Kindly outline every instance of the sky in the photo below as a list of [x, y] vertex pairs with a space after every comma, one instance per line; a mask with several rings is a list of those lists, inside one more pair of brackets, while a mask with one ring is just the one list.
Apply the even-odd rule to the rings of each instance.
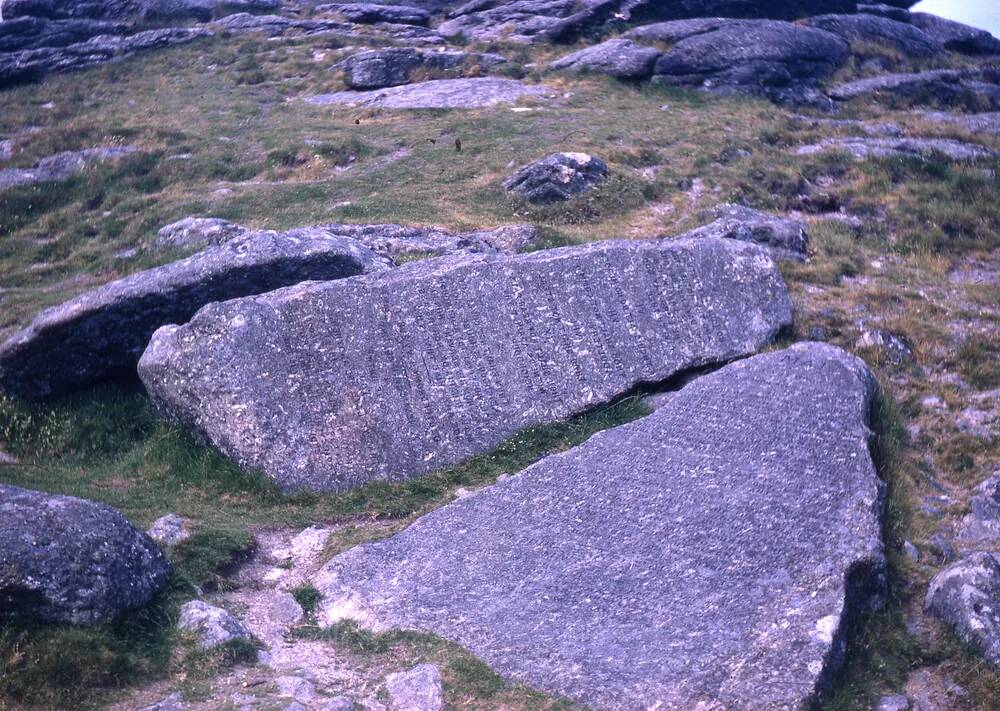
[[1000, 37], [1000, 0], [923, 0], [911, 9], [915, 11], [922, 11], [931, 13], [988, 30], [996, 36]]

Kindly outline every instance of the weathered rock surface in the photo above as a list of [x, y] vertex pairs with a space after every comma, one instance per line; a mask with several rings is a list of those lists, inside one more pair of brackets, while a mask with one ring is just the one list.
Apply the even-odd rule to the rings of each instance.
[[940, 123], [950, 123], [960, 126], [970, 133], [981, 133], [995, 135], [1000, 135], [1000, 112], [993, 112], [974, 114], [957, 114], [946, 112], [931, 112], [922, 116], [927, 120]]
[[386, 268], [389, 263], [355, 241], [316, 230], [300, 230], [287, 233], [255, 233], [206, 250], [188, 258], [130, 276], [81, 295], [61, 305], [42, 311], [27, 327], [0, 346], [0, 387], [12, 394], [25, 397], [40, 397], [62, 392], [114, 375], [134, 373], [134, 367], [153, 332], [163, 324], [185, 322], [204, 304], [268, 291], [310, 279], [337, 279]]
[[415, 7], [403, 5], [386, 5], [370, 3], [334, 3], [317, 6], [316, 12], [333, 12], [352, 22], [365, 24], [383, 22], [426, 26], [430, 19], [430, 13], [425, 10]]
[[989, 158], [998, 154], [984, 146], [952, 139], [894, 138], [867, 138], [834, 138], [824, 139], [819, 143], [799, 147], [795, 152], [799, 155], [810, 155], [826, 151], [835, 150], [848, 153], [857, 160], [886, 157], [895, 158], [903, 157], [932, 158], [938, 156], [957, 161]]
[[276, 15], [254, 15], [246, 13], [241, 13], [228, 16], [213, 23], [213, 27], [226, 32], [235, 33], [260, 33], [269, 37], [335, 35], [340, 35], [355, 41], [373, 38], [384, 38], [404, 40], [410, 43], [439, 44], [445, 40], [436, 32], [421, 26], [392, 23], [378, 23], [362, 28], [353, 23], [330, 19], [317, 18], [311, 19], [299, 19]]
[[605, 181], [609, 173], [607, 164], [599, 158], [585, 153], [573, 152], [564, 152], [550, 155], [521, 167], [502, 184], [504, 188], [535, 204], [549, 204], [567, 200]]
[[154, 542], [131, 525], [120, 512], [106, 505], [74, 497], [53, 495], [0, 484], [0, 616], [23, 616], [49, 621], [88, 624], [109, 621], [125, 611], [148, 604], [171, 576], [171, 566]]
[[206, 23], [216, 17], [239, 13], [261, 13], [274, 12], [282, 7], [282, 0], [141, 0], [141, 14], [143, 20], [164, 21], [174, 21], [195, 20]]
[[127, 29], [127, 25], [103, 21], [89, 20], [67, 20], [51, 21], [30, 17], [24, 17], [0, 22], [0, 52], [6, 52], [43, 47], [61, 47], [82, 42], [99, 35], [124, 33]]
[[498, 252], [505, 253], [514, 253], [536, 244], [540, 236], [533, 226], [525, 224], [515, 224], [469, 233], [455, 233], [436, 227], [416, 227], [393, 224], [330, 224], [321, 227], [332, 234], [343, 235], [356, 240], [380, 255], [395, 260], [450, 254], [459, 252], [482, 253]]
[[426, 663], [419, 665], [408, 671], [391, 674], [386, 677], [385, 683], [389, 698], [389, 707], [391, 711], [439, 711], [443, 705], [442, 683], [439, 669], [433, 664]]
[[194, 429], [245, 468], [267, 474], [285, 488], [341, 490], [376, 480], [396, 480], [417, 476], [489, 450], [526, 426], [555, 421], [613, 398], [642, 382], [661, 381], [687, 368], [755, 352], [791, 322], [788, 293], [773, 262], [759, 248], [725, 239], [657, 242], [605, 242], [511, 257], [470, 255], [420, 261], [381, 275], [301, 286], [205, 307], [187, 326], [166, 326], [155, 334], [139, 365], [140, 376], [160, 409]]
[[850, 42], [870, 42], [890, 46], [909, 56], [916, 57], [929, 57], [944, 51], [944, 45], [936, 39], [915, 26], [884, 17], [866, 14], [844, 15], [829, 14], [810, 18], [805, 22], [809, 25], [835, 34]]
[[835, 87], [828, 92], [831, 98], [842, 101], [871, 96], [897, 97], [920, 103], [934, 101], [943, 104], [962, 103], [971, 95], [993, 108], [1000, 108], [1000, 86], [995, 79], [982, 73], [957, 70], [930, 70], [922, 72], [890, 74], [852, 81]]
[[273, 11], [281, 7], [281, 0], [57, 0], [5, 0], [1, 11], [5, 20], [27, 17], [61, 20], [66, 19], [90, 19], [109, 20], [134, 24], [148, 20], [190, 20], [207, 21], [215, 17], [238, 12], [264, 12]]
[[838, 37], [826, 31], [781, 21], [744, 21], [735, 23], [726, 23], [716, 30], [693, 35], [679, 41], [667, 52], [655, 64], [653, 82], [694, 86], [719, 91], [741, 91], [763, 94], [784, 100], [795, 100], [795, 95], [804, 93], [805, 89], [828, 77], [848, 59], [849, 51], [848, 44]]
[[691, 382], [646, 419], [598, 434], [576, 449], [548, 457], [518, 474], [428, 514], [390, 539], [357, 547], [329, 562], [313, 581], [324, 594], [319, 617], [326, 624], [353, 617], [369, 627], [428, 630], [466, 646], [501, 674], [600, 709], [663, 708], [802, 709], [828, 682], [844, 655], [845, 639], [861, 611], [880, 604], [886, 583], [880, 529], [883, 487], [869, 456], [867, 418], [875, 387], [873, 377], [860, 360], [830, 346], [812, 343], [744, 360]]
[[652, 73], [654, 64], [662, 53], [658, 50], [648, 47], [642, 47], [627, 39], [614, 39], [570, 54], [552, 62], [549, 66], [553, 70], [571, 69], [576, 71], [601, 73], [624, 79], [639, 79], [648, 78]]
[[1000, 40], [984, 30], [940, 17], [929, 13], [917, 12], [910, 15], [910, 22], [950, 50], [970, 54], [1000, 54]]
[[33, 168], [19, 169], [15, 168], [0, 170], [0, 190], [38, 183], [63, 181], [82, 173], [89, 164], [105, 162], [121, 158], [138, 152], [138, 148], [127, 146], [100, 147], [78, 151], [68, 151], [59, 153], [40, 160]]
[[803, 261], [807, 255], [809, 243], [809, 237], [804, 223], [794, 218], [770, 214], [741, 205], [727, 204], [718, 207], [709, 214], [715, 221], [682, 235], [689, 238], [700, 237], [714, 237], [739, 240], [753, 243], [766, 247], [775, 258], [797, 261]]
[[911, 346], [907, 339], [903, 336], [884, 329], [872, 328], [864, 328], [855, 343], [855, 350], [871, 349], [880, 354], [882, 358], [895, 365], [899, 365], [915, 361], [915, 356]]
[[249, 234], [252, 230], [244, 226], [219, 218], [202, 218], [191, 216], [165, 226], [158, 231], [153, 243], [153, 249], [175, 248], [180, 249], [203, 248], [211, 246], [217, 246], [236, 238]]
[[858, 4], [858, 12], [861, 13], [884, 17], [901, 22], [911, 22], [911, 13], [903, 7], [899, 7], [888, 4]]
[[181, 607], [178, 629], [196, 636], [199, 648], [210, 649], [238, 640], [248, 641], [252, 639], [252, 635], [241, 622], [226, 610], [198, 600], [192, 600]]
[[978, 485], [975, 489], [970, 502], [971, 512], [963, 518], [958, 531], [958, 537], [961, 541], [984, 543], [995, 543], [1000, 542], [1000, 469], [995, 474]]
[[394, 109], [483, 108], [504, 104], [512, 104], [524, 98], [532, 97], [539, 98], [551, 95], [545, 87], [530, 85], [515, 80], [496, 78], [464, 78], [435, 80], [371, 91], [348, 91], [310, 97], [305, 101], [317, 105], [334, 105], [343, 104], [355, 106], [390, 108]]
[[684, 0], [680, 2], [663, 2], [655, 0], [516, 0], [509, 2], [490, 0], [473, 0], [449, 11], [448, 20], [440, 25], [439, 31], [446, 36], [458, 36], [481, 41], [507, 40], [517, 42], [532, 42], [540, 40], [572, 41], [587, 33], [600, 33], [625, 21], [675, 20], [716, 16], [742, 18], [765, 18], [790, 20], [823, 12], [855, 12], [855, 0], [754, 0]]
[[931, 582], [925, 602], [925, 609], [951, 626], [961, 639], [978, 651], [993, 666], [1000, 669], [1000, 562], [990, 553], [976, 552], [950, 565], [937, 574]]
[[673, 44], [690, 37], [715, 31], [727, 25], [733, 27], [741, 25], [741, 21], [718, 17], [702, 17], [691, 19], [675, 20], [644, 25], [628, 30], [623, 36], [627, 38], [647, 42], [659, 42], [667, 44]]
[[346, 82], [350, 88], [361, 90], [382, 88], [410, 83], [414, 73], [420, 70], [442, 73], [455, 76], [471, 73], [478, 73], [485, 69], [504, 63], [505, 59], [501, 55], [458, 51], [424, 51], [413, 48], [386, 48], [360, 52], [349, 57], [342, 63]]
[[83, 42], [61, 47], [44, 47], [0, 54], [0, 86], [11, 83], [35, 79], [48, 73], [81, 69], [100, 63], [122, 58], [140, 51], [187, 43], [214, 34], [209, 30], [199, 27], [185, 28], [169, 28], [149, 30], [126, 36], [112, 35], [100, 35]]

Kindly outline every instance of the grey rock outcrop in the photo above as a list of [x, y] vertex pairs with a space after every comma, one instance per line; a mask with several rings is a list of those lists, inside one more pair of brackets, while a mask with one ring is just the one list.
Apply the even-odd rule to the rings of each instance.
[[862, 613], [881, 604], [886, 589], [881, 528], [883, 488], [869, 455], [867, 418], [876, 385], [862, 361], [832, 346], [811, 343], [747, 359], [692, 381], [647, 418], [598, 434], [579, 447], [544, 459], [515, 475], [424, 516], [394, 537], [355, 548], [331, 560], [312, 581], [324, 595], [318, 617], [324, 625], [351, 618], [372, 629], [396, 628], [429, 631], [464, 645], [502, 675], [601, 709], [663, 708], [794, 709], [806, 707], [829, 683], [844, 655], [846, 639]]
[[27, 327], [0, 346], [0, 386], [13, 395], [36, 398], [67, 391], [101, 379], [122, 374], [134, 374], [134, 367], [153, 332], [163, 324], [184, 322], [206, 303], [260, 293], [310, 279], [336, 279], [387, 268], [390, 263], [354, 241], [317, 230], [300, 230], [287, 233], [255, 233], [206, 250], [185, 259], [129, 276], [81, 295], [61, 305], [42, 311]]
[[399, 109], [458, 109], [491, 107], [501, 104], [512, 104], [527, 97], [542, 98], [552, 95], [545, 87], [531, 85], [510, 79], [485, 77], [481, 78], [446, 79], [434, 80], [370, 91], [347, 91], [310, 97], [305, 101], [317, 105], [345, 105]]
[[654, 64], [662, 53], [656, 49], [637, 45], [629, 39], [613, 39], [573, 53], [552, 62], [548, 67], [555, 70], [571, 69], [576, 71], [600, 73], [624, 79], [643, 79], [651, 76]]
[[925, 609], [952, 627], [960, 638], [975, 649], [995, 668], [1000, 669], [1000, 562], [991, 553], [975, 552], [946, 567], [932, 579], [925, 602]]
[[968, 54], [1000, 54], [1000, 40], [984, 30], [927, 13], [918, 12], [910, 14], [910, 22], [915, 26], [942, 44], [947, 49]]
[[703, 17], [699, 18], [667, 21], [639, 26], [624, 33], [623, 37], [644, 42], [658, 42], [668, 44], [674, 44], [680, 41], [697, 35], [715, 31], [725, 26], [735, 27], [741, 25], [741, 21], [718, 17]]
[[682, 235], [689, 238], [700, 237], [714, 237], [739, 240], [753, 243], [766, 247], [775, 258], [796, 261], [804, 261], [808, 253], [809, 239], [805, 224], [801, 221], [793, 218], [770, 214], [741, 205], [725, 204], [708, 213], [715, 221]]
[[137, 153], [139, 149], [129, 146], [101, 147], [77, 151], [69, 151], [58, 153], [40, 160], [32, 168], [22, 169], [13, 168], [0, 170], [0, 190], [39, 183], [64, 181], [83, 172], [89, 164], [107, 162]]
[[111, 22], [92, 20], [64, 20], [52, 21], [29, 17], [24, 17], [0, 22], [0, 52], [11, 52], [42, 47], [61, 47], [82, 42], [99, 35], [116, 34], [124, 33], [129, 26]]
[[858, 4], [858, 13], [874, 15], [887, 18], [901, 22], [911, 22], [911, 13], [905, 7], [899, 7], [888, 4]]
[[160, 409], [192, 428], [246, 469], [262, 472], [286, 489], [343, 490], [375, 480], [398, 480], [427, 473], [491, 449], [524, 427], [559, 420], [613, 398], [644, 382], [658, 382], [689, 368], [754, 352], [792, 322], [788, 293], [775, 265], [760, 248], [727, 239], [656, 242], [604, 242], [514, 256], [468, 255], [425, 260], [382, 274], [334, 282], [314, 283], [207, 306], [188, 325], [163, 327], [153, 337], [139, 364], [139, 374]]
[[220, 245], [239, 237], [249, 234], [252, 230], [242, 225], [218, 218], [188, 217], [165, 226], [158, 231], [153, 243], [153, 250], [171, 248], [183, 249], [200, 248]]
[[718, 29], [693, 35], [679, 41], [656, 62], [653, 82], [698, 87], [723, 92], [740, 91], [765, 95], [795, 102], [797, 95], [805, 96], [808, 89], [829, 76], [846, 61], [849, 55], [849, 47], [842, 39], [826, 31], [781, 21], [743, 21], [723, 24]]
[[120, 512], [106, 505], [74, 497], [55, 495], [0, 484], [0, 616], [22, 616], [48, 621], [89, 624], [109, 621], [126, 611], [148, 604], [171, 576], [171, 565], [153, 541], [130, 524]]
[[389, 698], [389, 711], [439, 711], [443, 705], [442, 681], [439, 669], [434, 664], [424, 663], [404, 672], [389, 674], [384, 681]]
[[855, 350], [865, 349], [874, 350], [889, 362], [895, 365], [910, 363], [916, 359], [909, 341], [903, 336], [884, 329], [874, 328], [864, 328], [855, 343]]
[[993, 109], [1000, 109], [1000, 84], [995, 76], [985, 72], [956, 70], [929, 70], [923, 72], [890, 74], [856, 80], [832, 88], [828, 93], [835, 100], [846, 101], [858, 98], [877, 97], [900, 98], [916, 103], [961, 104], [971, 97]]
[[334, 3], [317, 6], [315, 12], [330, 12], [338, 14], [351, 22], [366, 24], [384, 22], [426, 26], [430, 20], [430, 13], [423, 9], [405, 5], [386, 5], [370, 3]]
[[238, 640], [247, 641], [252, 640], [252, 635], [242, 623], [225, 609], [214, 606], [199, 600], [193, 600], [182, 606], [178, 623], [178, 629], [193, 635], [202, 649], [212, 649]]
[[186, 43], [213, 35], [210, 30], [200, 27], [168, 28], [148, 30], [125, 36], [115, 35], [99, 35], [86, 41], [62, 47], [43, 47], [0, 54], [0, 86], [36, 79], [48, 73], [81, 69], [97, 64], [126, 57], [137, 52]]
[[938, 156], [957, 161], [977, 160], [997, 156], [995, 152], [985, 146], [952, 139], [894, 138], [867, 138], [834, 138], [824, 139], [819, 143], [799, 147], [795, 152], [799, 155], [810, 155], [833, 150], [847, 153], [857, 160], [872, 158], [913, 158], [930, 159]]
[[342, 63], [346, 82], [350, 88], [360, 90], [374, 89], [408, 84], [417, 70], [441, 73], [454, 76], [478, 72], [505, 62], [501, 55], [458, 51], [425, 51], [412, 48], [386, 48], [360, 52], [349, 57]]
[[422, 26], [382, 22], [363, 26], [354, 23], [324, 18], [301, 19], [277, 15], [255, 15], [247, 13], [240, 13], [225, 17], [213, 23], [212, 27], [228, 33], [259, 33], [269, 37], [302, 37], [334, 35], [353, 41], [364, 41], [374, 39], [388, 39], [405, 41], [409, 43], [436, 45], [445, 41], [438, 33]]
[[436, 227], [416, 227], [393, 224], [330, 224], [321, 227], [332, 234], [343, 235], [356, 240], [380, 255], [395, 260], [399, 260], [464, 252], [475, 253], [514, 253], [536, 244], [540, 236], [533, 226], [525, 224], [514, 224], [468, 233], [456, 233]]
[[609, 172], [607, 164], [599, 158], [585, 153], [573, 152], [563, 152], [550, 155], [521, 167], [503, 183], [504, 189], [514, 193], [534, 204], [549, 204], [567, 200], [605, 181]]
[[922, 115], [925, 120], [938, 123], [949, 123], [959, 126], [970, 133], [980, 133], [992, 135], [1000, 135], [1000, 112], [992, 112], [973, 114], [958, 114], [946, 112], [933, 112]]
[[869, 42], [890, 46], [906, 55], [914, 57], [928, 57], [944, 52], [944, 45], [936, 39], [915, 26], [884, 17], [866, 14], [853, 15], [824, 15], [810, 18], [805, 22], [809, 25], [835, 34], [850, 42]]

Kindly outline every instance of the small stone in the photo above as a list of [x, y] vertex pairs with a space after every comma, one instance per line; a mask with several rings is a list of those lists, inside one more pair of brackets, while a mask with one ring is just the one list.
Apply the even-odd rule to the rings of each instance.
[[536, 204], [549, 204], [566, 200], [606, 180], [608, 175], [608, 165], [602, 160], [586, 153], [571, 152], [552, 154], [522, 167], [502, 184], [507, 191], [513, 192]]
[[432, 664], [421, 664], [408, 671], [387, 675], [385, 682], [389, 697], [389, 711], [438, 711], [443, 707], [442, 684], [438, 667]]
[[916, 546], [908, 540], [905, 540], [903, 544], [903, 550], [907, 557], [912, 561], [916, 563], [920, 561], [920, 553]]
[[875, 711], [909, 711], [911, 707], [909, 699], [904, 695], [894, 695], [892, 696], [884, 696], [879, 699], [875, 707]]
[[292, 594], [287, 592], [281, 592], [275, 598], [270, 607], [270, 619], [285, 626], [295, 625], [303, 619], [304, 611]]
[[155, 541], [168, 548], [172, 547], [189, 538], [191, 534], [187, 527], [184, 519], [175, 513], [169, 513], [155, 520], [146, 533]]
[[180, 630], [194, 634], [197, 638], [199, 647], [203, 649], [211, 649], [236, 640], [250, 641], [253, 637], [242, 623], [226, 610], [199, 600], [194, 600], [187, 603], [182, 607], [178, 624]]
[[355, 707], [355, 704], [353, 700], [346, 696], [338, 696], [329, 700], [324, 708], [324, 711], [353, 711]]
[[863, 350], [868, 349], [877, 351], [895, 366], [914, 361], [914, 354], [906, 338], [893, 332], [881, 329], [864, 329], [854, 345], [857, 350]]
[[16, 458], [6, 452], [0, 450], [0, 466], [5, 465], [14, 465], [18, 463]]
[[297, 702], [308, 703], [314, 700], [317, 696], [314, 684], [301, 676], [280, 676], [275, 681], [280, 696], [293, 697]]
[[138, 711], [182, 711], [187, 707], [183, 701], [180, 693], [175, 692], [155, 703], [137, 710]]

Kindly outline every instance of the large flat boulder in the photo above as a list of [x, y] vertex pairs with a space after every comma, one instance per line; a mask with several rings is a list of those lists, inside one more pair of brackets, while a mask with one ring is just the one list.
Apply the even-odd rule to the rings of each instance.
[[11, 168], [0, 170], [0, 191], [38, 183], [64, 181], [82, 173], [89, 165], [117, 160], [139, 152], [138, 148], [131, 146], [109, 146], [73, 151], [66, 151], [49, 156], [40, 160], [31, 168]]
[[979, 144], [952, 139], [920, 138], [904, 138], [848, 137], [850, 138], [827, 138], [818, 143], [802, 146], [796, 149], [796, 155], [810, 155], [832, 151], [847, 153], [857, 160], [873, 158], [914, 158], [927, 159], [939, 157], [957, 161], [965, 161], [991, 158], [997, 155], [995, 151]]
[[985, 54], [1000, 55], [1000, 40], [987, 31], [928, 13], [916, 12], [910, 15], [910, 22], [950, 50], [970, 54]]
[[323, 625], [349, 618], [376, 629], [397, 628], [431, 631], [467, 647], [501, 674], [599, 709], [803, 709], [826, 687], [844, 655], [845, 641], [861, 612], [881, 603], [885, 583], [880, 523], [884, 490], [869, 455], [867, 421], [875, 380], [860, 360], [832, 346], [812, 343], [751, 358], [692, 381], [649, 417], [599, 434], [573, 450], [548, 457], [520, 473], [426, 515], [392, 538], [355, 548], [331, 560], [312, 581], [324, 596], [318, 615]]
[[502, 104], [513, 104], [524, 98], [532, 97], [539, 98], [548, 96], [552, 93], [543, 86], [531, 85], [511, 79], [482, 77], [478, 78], [446, 79], [434, 80], [370, 91], [346, 91], [309, 97], [306, 101], [315, 105], [345, 105], [363, 107], [378, 107], [394, 109], [457, 109], [493, 107]]
[[173, 568], [152, 539], [132, 526], [120, 512], [108, 506], [75, 497], [55, 495], [0, 484], [0, 617], [23, 616], [41, 620], [82, 624], [108, 621], [128, 610], [148, 604], [169, 578]]
[[353, 90], [367, 90], [407, 84], [418, 71], [448, 76], [460, 76], [479, 73], [506, 61], [502, 56], [495, 54], [458, 51], [430, 51], [407, 47], [392, 47], [359, 52], [348, 57], [341, 65], [344, 71], [346, 84]]
[[716, 29], [691, 35], [679, 41], [656, 62], [653, 80], [658, 83], [692, 86], [718, 91], [742, 91], [776, 96], [792, 87], [809, 87], [827, 78], [847, 60], [850, 51], [847, 43], [832, 33], [788, 22], [760, 20], [726, 22]]
[[342, 490], [376, 480], [399, 480], [427, 473], [490, 450], [525, 427], [559, 420], [620, 396], [640, 383], [660, 381], [693, 367], [756, 352], [792, 321], [789, 297], [779, 272], [766, 253], [753, 246], [727, 240], [611, 242], [511, 256], [467, 255], [419, 261], [388, 273], [335, 282], [309, 284], [206, 307], [186, 326], [169, 326], [157, 331], [139, 365], [140, 376], [160, 409], [196, 431], [246, 469], [262, 472], [287, 489]]
[[388, 268], [389, 263], [353, 240], [318, 230], [300, 230], [287, 233], [256, 233], [237, 238], [184, 259], [120, 279], [40, 313], [31, 324], [0, 346], [0, 386], [10, 394], [34, 398], [60, 393], [106, 378], [124, 373], [134, 375], [134, 368], [152, 333], [163, 324], [186, 322], [204, 304], [268, 291], [310, 279], [336, 279]]

